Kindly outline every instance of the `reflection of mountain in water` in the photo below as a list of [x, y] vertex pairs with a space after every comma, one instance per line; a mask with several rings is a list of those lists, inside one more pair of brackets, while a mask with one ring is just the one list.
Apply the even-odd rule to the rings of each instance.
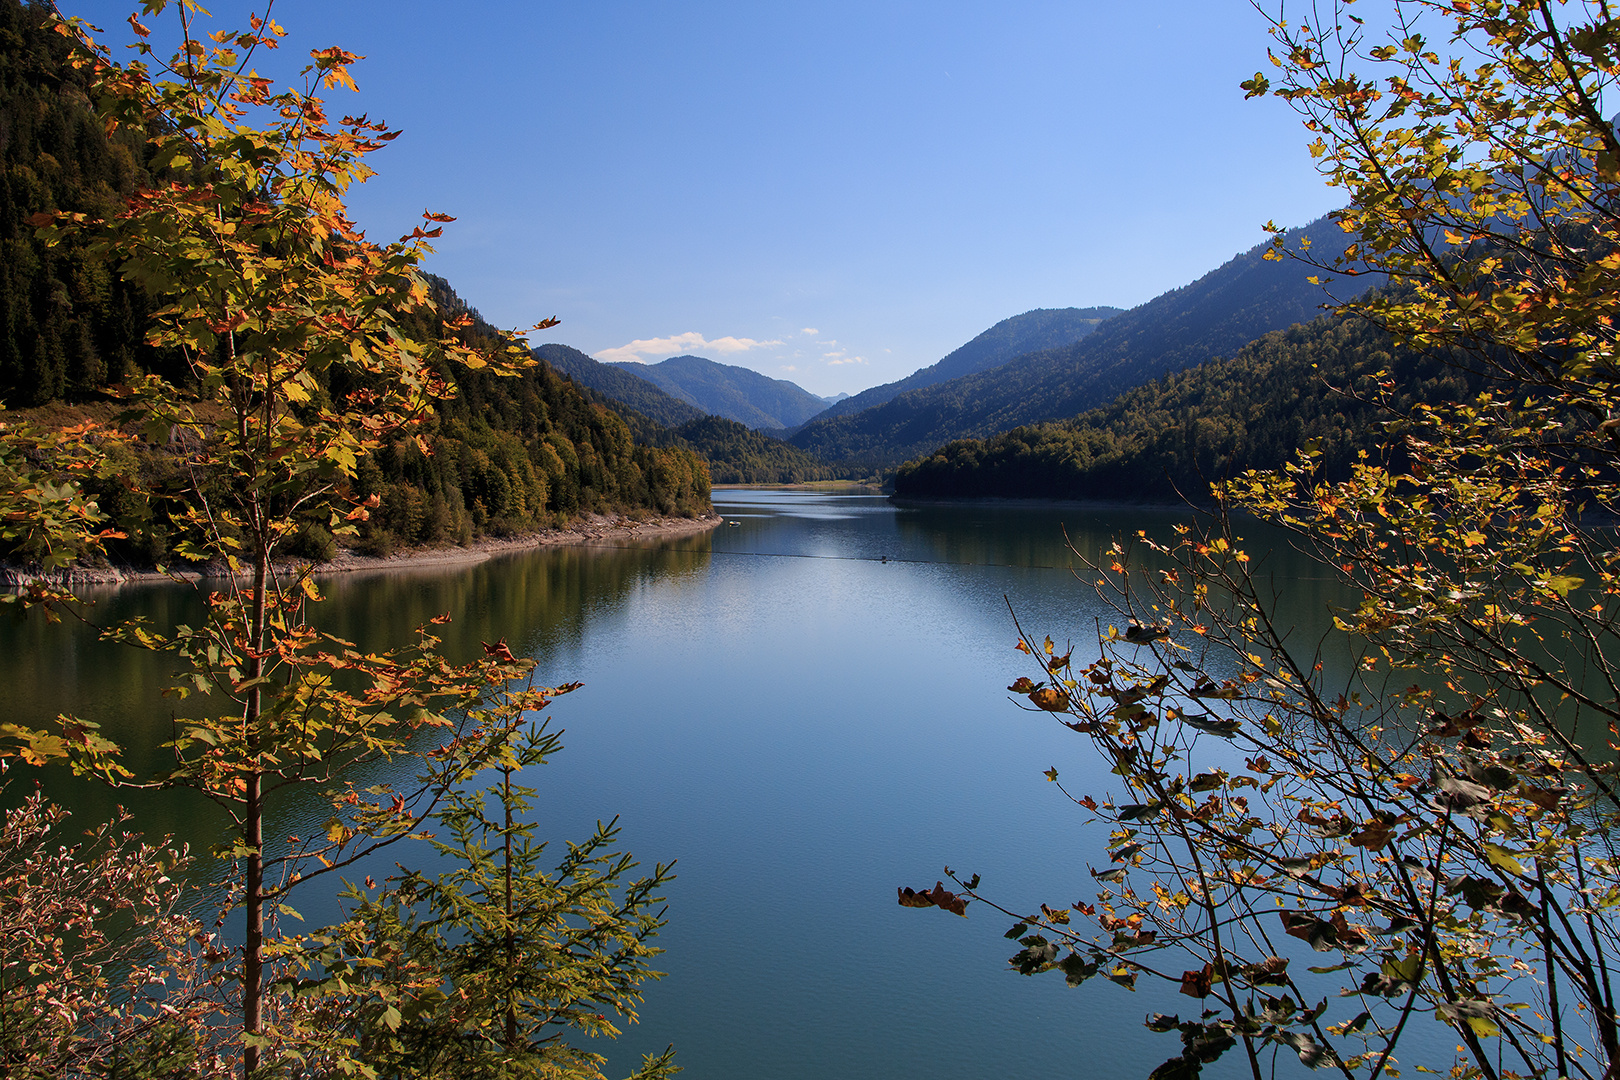
[[904, 507], [896, 516], [897, 527], [908, 552], [927, 552], [930, 560], [952, 564], [1064, 568], [1081, 566], [1068, 544], [1094, 559], [1100, 550], [1116, 539], [1144, 528], [1157, 540], [1168, 541], [1176, 524], [1190, 521], [1190, 510], [1111, 511], [1097, 508], [985, 503], [965, 505]]
[[[1090, 592], [1093, 579], [1069, 545], [1089, 559], [1103, 562], [1102, 554], [1116, 541], [1127, 543], [1140, 530], [1162, 545], [1175, 543], [1175, 526], [1193, 522], [1193, 510], [981, 503], [907, 508], [896, 514], [896, 524], [909, 556], [956, 564], [1055, 568], [1059, 574], [1070, 569], [1079, 576], [1072, 587]], [[1250, 520], [1237, 522], [1237, 531], [1254, 560], [1251, 565], [1259, 586], [1270, 599], [1276, 624], [1309, 656], [1331, 625], [1331, 613], [1355, 602], [1328, 567], [1298, 548], [1294, 539], [1281, 530]], [[1348, 670], [1350, 655], [1342, 638], [1334, 638], [1335, 653], [1326, 659]], [[1133, 565], [1161, 566], [1161, 561], [1137, 546]], [[1084, 632], [1082, 627], [1064, 627], [1065, 631]]]
[[[416, 628], [447, 612], [452, 621], [435, 629], [451, 662], [467, 662], [481, 653], [481, 642], [506, 639], [515, 652], [540, 659], [543, 679], [566, 681], [569, 655], [577, 655], [593, 619], [648, 583], [688, 577], [708, 565], [709, 545], [707, 534], [659, 541], [637, 541], [620, 548], [544, 548], [463, 566], [410, 568], [330, 576], [321, 581], [327, 600], [310, 608], [310, 621], [320, 629], [373, 652], [410, 643]], [[34, 617], [0, 621], [0, 685], [8, 686], [7, 721], [45, 728], [64, 712], [96, 723], [125, 749], [127, 766], [139, 777], [152, 776], [167, 765], [173, 717], [205, 708], [202, 700], [162, 697], [172, 666], [168, 656], [99, 640], [96, 626], [68, 620], [54, 625]], [[136, 815], [134, 827], [151, 835], [169, 834], [205, 852], [223, 824], [217, 807], [190, 792], [112, 791], [49, 769], [41, 780], [48, 795], [74, 810], [82, 826], [105, 819], [120, 803]], [[160, 628], [201, 623], [203, 597], [189, 585], [157, 584], [90, 593], [89, 618], [108, 626], [139, 617]], [[278, 833], [321, 808], [314, 792], [299, 792], [276, 812]], [[13, 774], [7, 801], [19, 800], [32, 785]], [[195, 870], [205, 877], [215, 872], [205, 856]]]

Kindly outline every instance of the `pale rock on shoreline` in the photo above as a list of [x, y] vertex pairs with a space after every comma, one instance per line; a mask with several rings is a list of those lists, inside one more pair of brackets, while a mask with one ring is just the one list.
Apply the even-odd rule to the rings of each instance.
[[[713, 512], [696, 518], [660, 517], [637, 519], [616, 515], [585, 514], [565, 527], [507, 538], [483, 537], [468, 545], [403, 550], [388, 556], [367, 556], [342, 548], [333, 560], [316, 566], [316, 575], [362, 571], [438, 567], [481, 562], [495, 556], [541, 547], [600, 545], [608, 541], [637, 541], [687, 535], [711, 530], [724, 522], [723, 516]], [[211, 563], [199, 569], [175, 568], [169, 573], [112, 567], [75, 567], [49, 572], [24, 566], [0, 565], [0, 588], [20, 588], [39, 580], [53, 585], [111, 585], [181, 579], [190, 581], [229, 577], [223, 564]], [[300, 565], [292, 559], [276, 563], [278, 572], [290, 572]]]

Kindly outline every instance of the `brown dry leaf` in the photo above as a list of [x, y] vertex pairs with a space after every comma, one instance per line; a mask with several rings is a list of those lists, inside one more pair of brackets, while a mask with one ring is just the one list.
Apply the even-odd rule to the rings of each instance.
[[1069, 701], [1066, 693], [1050, 687], [1036, 689], [1028, 695], [1033, 704], [1042, 710], [1056, 712], [1069, 712]]
[[1210, 994], [1214, 979], [1214, 975], [1212, 965], [1206, 964], [1201, 971], [1184, 971], [1182, 978], [1180, 993], [1197, 998], [1204, 998]]

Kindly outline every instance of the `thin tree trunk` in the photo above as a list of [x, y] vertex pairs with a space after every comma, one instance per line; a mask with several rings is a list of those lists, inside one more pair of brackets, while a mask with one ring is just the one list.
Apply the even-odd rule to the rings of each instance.
[[503, 769], [503, 799], [505, 815], [505, 830], [503, 835], [506, 966], [506, 986], [507, 1000], [506, 1023], [506, 1049], [510, 1052], [516, 1051], [518, 1038], [518, 1024], [514, 1000], [515, 960], [515, 929], [513, 925], [512, 836], [511, 767]]
[[[249, 653], [246, 666], [247, 676], [256, 683], [250, 688], [244, 710], [244, 731], [250, 770], [245, 778], [243, 842], [250, 849], [244, 879], [245, 929], [242, 998], [243, 1032], [248, 1041], [263, 1033], [264, 905], [263, 814], [262, 793], [263, 775], [259, 759], [262, 748], [262, 689], [256, 682], [263, 674], [267, 583], [269, 554], [261, 530], [256, 530], [252, 603], [249, 627]], [[244, 1080], [250, 1080], [260, 1065], [260, 1049], [249, 1041], [244, 1044], [243, 1063]], [[252, 508], [254, 526], [260, 525], [257, 505]]]

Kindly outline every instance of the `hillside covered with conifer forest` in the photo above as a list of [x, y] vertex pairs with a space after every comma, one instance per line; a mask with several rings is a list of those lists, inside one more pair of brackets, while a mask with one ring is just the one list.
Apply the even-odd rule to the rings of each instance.
[[1484, 383], [1459, 357], [1447, 359], [1434, 351], [1420, 355], [1395, 347], [1386, 332], [1361, 318], [1333, 316], [1272, 332], [1224, 358], [1163, 376], [1069, 420], [1018, 427], [989, 438], [957, 440], [900, 467], [894, 481], [897, 498], [993, 497], [1176, 503], [1209, 501], [1211, 483], [1249, 470], [1281, 467], [1302, 447], [1315, 443], [1322, 479], [1344, 479], [1360, 453], [1374, 454], [1388, 439], [1382, 424], [1392, 413], [1372, 399], [1380, 389], [1390, 394], [1386, 402], [1401, 410], [1415, 402], [1457, 401], [1476, 395]]
[[[145, 343], [152, 302], [82, 239], [48, 247], [36, 237], [35, 215], [61, 211], [101, 218], [115, 214], [131, 194], [153, 181], [139, 133], [122, 129], [109, 141], [77, 73], [67, 64], [68, 41], [48, 28], [48, 6], [0, 0], [0, 402], [21, 415], [59, 424], [116, 415], [118, 382], [133, 375], [153, 372], [182, 385], [188, 372], [178, 356], [165, 355]], [[362, 550], [381, 554], [401, 545], [464, 543], [481, 534], [509, 534], [556, 526], [586, 511], [695, 516], [710, 510], [707, 461], [685, 444], [638, 445], [624, 418], [543, 362], [514, 378], [503, 378], [446, 364], [443, 372], [456, 394], [439, 403], [418, 440], [398, 440], [362, 461], [353, 494], [381, 500], [358, 538]], [[120, 457], [90, 485], [128, 538], [112, 543], [112, 556], [138, 562], [162, 561], [168, 553], [165, 501], [174, 478], [162, 447], [142, 445]], [[446, 318], [471, 310], [444, 281], [432, 280], [441, 318], [404, 326], [418, 340], [438, 340]], [[321, 522], [311, 520], [294, 548], [305, 557], [329, 557], [336, 545]], [[495, 346], [499, 333], [475, 315], [469, 335], [482, 345]]]

